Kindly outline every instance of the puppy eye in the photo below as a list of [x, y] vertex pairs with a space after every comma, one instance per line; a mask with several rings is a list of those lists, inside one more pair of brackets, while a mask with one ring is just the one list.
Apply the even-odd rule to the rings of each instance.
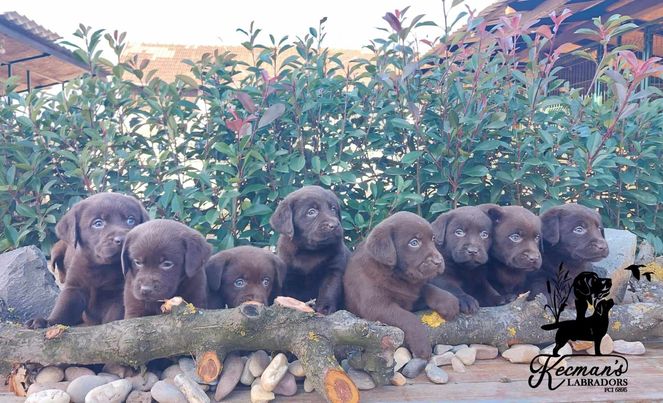
[[518, 234], [516, 233], [509, 235], [509, 239], [513, 242], [518, 243], [522, 241], [522, 237]]
[[463, 237], [465, 236], [465, 232], [460, 228], [455, 230], [454, 234], [459, 237]]
[[126, 223], [130, 226], [134, 226], [136, 223], [136, 221], [134, 217], [133, 216], [129, 216], [126, 221]]
[[264, 287], [268, 287], [270, 284], [270, 279], [267, 277], [265, 277], [264, 279], [263, 277], [262, 284]]
[[337, 210], [336, 206], [333, 206], [333, 205], [329, 208], [334, 212], [338, 211]]
[[318, 215], [318, 210], [313, 208], [310, 208], [306, 213], [308, 217], [314, 217]]
[[413, 248], [418, 248], [420, 245], [420, 241], [418, 239], [414, 238], [409, 241], [408, 245]]
[[160, 268], [163, 270], [167, 270], [165, 271], [172, 269], [174, 265], [171, 261], [164, 261], [160, 264]]
[[234, 284], [234, 286], [238, 288], [242, 288], [246, 286], [246, 282], [244, 279], [238, 278], [240, 279], [236, 279], [233, 284]]
[[135, 266], [140, 268], [140, 267], [144, 266], [143, 265], [142, 261], [138, 260], [139, 259], [134, 259], [133, 262]]
[[573, 232], [576, 234], [577, 234], [581, 235], [586, 233], [586, 229], [585, 228], [581, 226], [578, 226], [574, 228]]
[[101, 219], [95, 219], [92, 223], [92, 227], [98, 229], [104, 228], [105, 224], [105, 221]]
[[489, 237], [489, 233], [486, 231], [481, 231], [480, 234], [480, 238], [483, 239], [487, 239]]

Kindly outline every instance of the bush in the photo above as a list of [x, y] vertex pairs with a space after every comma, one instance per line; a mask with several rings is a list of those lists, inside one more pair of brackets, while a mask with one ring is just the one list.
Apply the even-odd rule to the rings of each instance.
[[[124, 34], [107, 33], [80, 26], [75, 35], [86, 43], [74, 48], [77, 56], [89, 64], [93, 73], [108, 72], [108, 77], [92, 73], [68, 83], [62, 92], [15, 93], [13, 78], [3, 83], [5, 96], [0, 102], [0, 211], [4, 228], [0, 236], [0, 250], [33, 243], [47, 251], [54, 240], [54, 223], [73, 203], [93, 193], [110, 190], [137, 194], [154, 216], [178, 219], [208, 235], [217, 249], [240, 244], [273, 245], [276, 238], [267, 222], [278, 200], [305, 183], [330, 187], [344, 200], [343, 225], [351, 242], [361, 238], [378, 222], [397, 210], [411, 210], [429, 219], [456, 206], [487, 202], [523, 205], [535, 211], [571, 200], [600, 209], [605, 225], [626, 228], [651, 241], [661, 252], [663, 176], [659, 167], [663, 151], [663, 110], [660, 90], [642, 85], [646, 77], [661, 73], [656, 60], [640, 61], [624, 46], [604, 52], [593, 83], [607, 88], [604, 101], [559, 79], [558, 53], [550, 51], [559, 23], [571, 14], [552, 15], [556, 26], [533, 29], [517, 15], [504, 17], [499, 28], [487, 33], [483, 20], [470, 15], [467, 26], [452, 33], [448, 25], [436, 41], [413, 40], [418, 27], [436, 25], [420, 16], [408, 20], [405, 10], [384, 16], [389, 25], [384, 37], [370, 42], [370, 57], [347, 63], [324, 47], [324, 19], [303, 38], [259, 41], [260, 31], [250, 26], [244, 46], [255, 55], [255, 64], [238, 63], [230, 54], [205, 55], [201, 60], [188, 61], [194, 78], [180, 76], [171, 84], [156, 78], [147, 61], [123, 59]], [[615, 16], [604, 22], [597, 21], [593, 36], [606, 47], [611, 37], [632, 26], [625, 17]], [[115, 61], [105, 60], [98, 48], [103, 39], [113, 48]], [[519, 53], [514, 45], [524, 43], [526, 50]]]

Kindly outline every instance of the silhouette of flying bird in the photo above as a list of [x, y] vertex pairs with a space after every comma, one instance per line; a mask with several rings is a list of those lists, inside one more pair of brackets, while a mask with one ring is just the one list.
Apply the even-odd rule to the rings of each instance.
[[642, 267], [646, 267], [646, 265], [642, 264], [634, 264], [625, 268], [624, 270], [630, 270], [634, 278], [638, 281], [640, 280], [641, 275], [645, 277], [648, 281], [651, 281], [651, 276], [654, 272], [647, 272], [641, 273], [640, 270]]

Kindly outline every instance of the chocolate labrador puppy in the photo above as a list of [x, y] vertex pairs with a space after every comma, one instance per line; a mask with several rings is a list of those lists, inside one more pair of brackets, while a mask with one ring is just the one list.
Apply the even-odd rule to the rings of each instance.
[[336, 311], [342, 301], [342, 291], [343, 275], [350, 253], [343, 240], [343, 229], [341, 225], [340, 202], [334, 193], [318, 186], [306, 186], [290, 194], [280, 202], [270, 220], [271, 226], [280, 234], [277, 245], [277, 253], [287, 266], [287, 273], [284, 281], [283, 294], [304, 301], [316, 298], [315, 311], [326, 314]]
[[207, 294], [207, 284], [204, 266], [211, 254], [211, 247], [200, 233], [177, 221], [158, 219], [139, 225], [127, 234], [122, 254], [122, 266], [125, 277], [124, 295], [125, 313], [124, 318], [131, 318], [159, 314], [162, 301], [177, 296], [199, 308], [206, 308]]
[[117, 193], [98, 193], [76, 204], [64, 215], [55, 228], [59, 241], [53, 246], [52, 261], [65, 284], [48, 319], [36, 318], [26, 322], [27, 327], [38, 328], [50, 326], [54, 324], [75, 325], [82, 323], [89, 325], [104, 323], [115, 320], [122, 319], [123, 311], [122, 297], [123, 281], [120, 255], [126, 234], [137, 225], [149, 220], [148, 213], [136, 198]]
[[218, 309], [227, 306], [231, 308], [248, 301], [256, 301], [266, 305], [270, 304], [275, 297], [279, 295], [285, 277], [286, 269], [285, 263], [277, 256], [268, 250], [251, 246], [239, 246], [217, 253], [210, 258], [205, 267], [208, 284], [208, 308]]
[[489, 283], [485, 273], [481, 268], [488, 260], [491, 243], [492, 221], [479, 207], [468, 206], [458, 208], [440, 215], [432, 224], [437, 249], [442, 253], [445, 264], [445, 269], [443, 273], [433, 279], [431, 283], [452, 293], [458, 298], [461, 312], [466, 313], [474, 313], [479, 309], [480, 303], [464, 290], [471, 290], [482, 295], [489, 293], [498, 295]]
[[608, 244], [605, 240], [600, 214], [590, 208], [572, 203], [553, 207], [540, 215], [542, 224], [544, 247], [542, 270], [531, 274], [528, 278], [532, 291], [530, 298], [540, 293], [547, 294], [546, 285], [546, 280], [555, 279], [561, 263], [563, 269], [568, 271], [570, 278], [574, 278], [582, 272], [592, 271], [590, 262], [596, 262], [606, 257], [609, 252]]
[[541, 223], [540, 218], [521, 206], [499, 206], [492, 204], [485, 204], [478, 206], [491, 218], [493, 225], [493, 240], [490, 252], [490, 258], [486, 266], [488, 281], [502, 297], [502, 301], [491, 296], [481, 296], [477, 299], [483, 304], [491, 305], [509, 302], [516, 298], [518, 294], [528, 290], [526, 279], [528, 274], [540, 269], [542, 263], [541, 250]]
[[344, 276], [345, 302], [348, 310], [367, 320], [378, 321], [401, 328], [405, 333], [405, 341], [415, 356], [428, 359], [431, 354], [431, 344], [425, 327], [417, 315], [411, 312], [418, 299], [422, 297], [428, 306], [446, 319], [453, 319], [459, 312], [458, 299], [450, 293], [427, 282], [444, 271], [444, 261], [433, 240], [433, 230], [428, 222], [415, 214], [407, 212], [398, 212], [383, 221], [372, 230], [365, 241], [360, 244], [350, 259]]

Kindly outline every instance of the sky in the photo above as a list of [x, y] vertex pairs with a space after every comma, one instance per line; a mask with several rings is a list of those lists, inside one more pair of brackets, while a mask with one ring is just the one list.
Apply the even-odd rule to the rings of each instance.
[[[310, 27], [317, 27], [320, 19], [326, 16], [326, 45], [333, 48], [359, 49], [371, 39], [384, 36], [377, 28], [388, 26], [382, 17], [385, 13], [411, 5], [407, 15], [411, 18], [419, 14], [425, 14], [431, 20], [441, 24], [443, 20], [442, 0], [335, 0], [331, 1], [257, 0], [249, 1], [203, 0], [165, 1], [117, 0], [111, 1], [72, 0], [0, 0], [0, 12], [17, 11], [68, 40], [72, 39], [79, 22], [97, 29], [102, 28], [127, 32], [128, 41], [134, 43], [161, 43], [193, 45], [239, 45], [245, 38], [235, 30], [239, 28], [247, 28], [252, 20], [266, 34], [270, 33], [279, 38], [284, 35], [304, 37]], [[481, 10], [495, 0], [464, 0], [472, 9]], [[453, 9], [452, 14], [462, 11], [464, 7], [460, 6]], [[439, 33], [427, 30], [422, 36]]]

